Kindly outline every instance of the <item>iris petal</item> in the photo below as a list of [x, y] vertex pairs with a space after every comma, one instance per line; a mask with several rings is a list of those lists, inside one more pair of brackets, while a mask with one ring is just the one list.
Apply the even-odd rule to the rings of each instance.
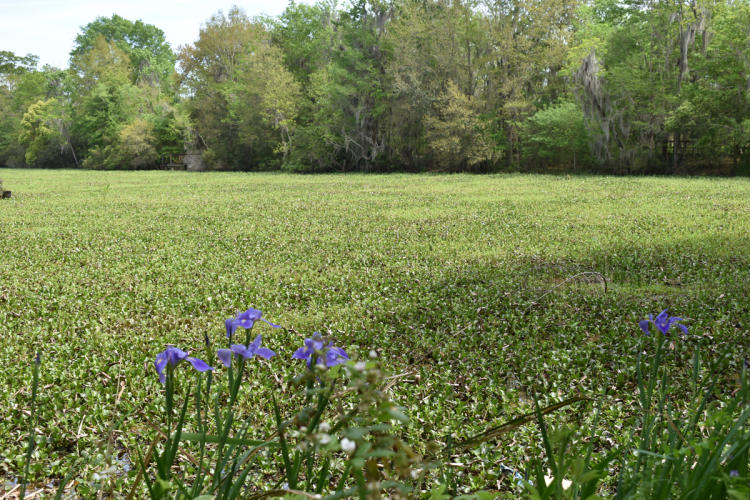
[[668, 317], [668, 315], [667, 313], [668, 309], [665, 309], [659, 313], [654, 321], [657, 322], [661, 322], [665, 321]]
[[333, 346], [332, 345], [331, 350], [335, 352], [341, 357], [347, 360], [349, 359], [348, 355], [347, 354], [342, 348]]
[[662, 334], [667, 335], [672, 326], [675, 325], [681, 329], [686, 334], [689, 332], [686, 326], [679, 323], [684, 319], [680, 317], [670, 317], [667, 312], [669, 310], [665, 309], [654, 318], [650, 313], [648, 320], [643, 320], [639, 322], [639, 325], [646, 335], [650, 335], [649, 328], [649, 323], [653, 323], [654, 325]]
[[231, 347], [231, 351], [235, 353], [235, 354], [243, 357], [246, 358], [252, 357], [252, 353], [243, 345], [239, 344], [233, 344]]
[[311, 356], [312, 352], [312, 351], [305, 347], [300, 347], [293, 353], [292, 358], [295, 359], [307, 359]]
[[255, 354], [265, 359], [269, 359], [275, 355], [276, 353], [268, 348], [260, 347], [255, 352]]
[[646, 335], [650, 335], [650, 332], [649, 327], [650, 321], [648, 320], [643, 320], [639, 322], [640, 329], [641, 328]]
[[239, 325], [235, 318], [231, 318], [226, 320], [225, 321], [226, 328], [227, 334], [227, 338], [231, 338], [234, 333]]
[[262, 315], [261, 311], [253, 308], [250, 308], [238, 315], [237, 320], [245, 320], [254, 322], [260, 319]]
[[330, 367], [346, 362], [350, 358], [342, 348], [334, 346], [332, 342], [324, 343], [324, 338], [319, 332], [315, 332], [312, 337], [304, 340], [304, 346], [296, 350], [292, 357], [295, 359], [305, 359], [309, 368], [314, 361], [316, 365]]
[[187, 357], [186, 359], [197, 371], [202, 372], [213, 370], [213, 367], [210, 366], [202, 360], [197, 358], [191, 357]]
[[240, 313], [234, 318], [227, 319], [225, 322], [227, 331], [227, 337], [230, 338], [234, 333], [238, 327], [242, 327], [246, 329], [251, 329], [254, 327], [254, 323], [261, 320], [274, 328], [280, 328], [280, 326], [272, 323], [262, 318], [262, 311], [252, 308], [250, 308], [245, 311]]
[[237, 324], [245, 329], [252, 329], [254, 325], [255, 321], [255, 320], [245, 318], [243, 319], [239, 319], [237, 320]]
[[261, 318], [259, 318], [270, 326], [274, 328], [280, 328], [280, 325], [277, 325], [265, 319]]
[[164, 384], [166, 379], [166, 377], [163, 371], [166, 366], [167, 362], [166, 357], [162, 356], [161, 360], [157, 354], [157, 359], [154, 364], [161, 383]]
[[172, 346], [168, 346], [164, 352], [167, 362], [172, 365], [175, 365], [186, 358], [187, 358], [188, 354], [180, 349]]
[[217, 351], [217, 356], [222, 363], [228, 368], [231, 364], [232, 351], [229, 349], [220, 349], [218, 350]]

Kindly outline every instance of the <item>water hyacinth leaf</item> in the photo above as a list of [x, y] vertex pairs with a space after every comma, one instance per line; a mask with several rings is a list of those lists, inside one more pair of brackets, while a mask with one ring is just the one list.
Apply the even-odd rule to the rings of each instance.
[[404, 413], [397, 408], [389, 408], [387, 411], [388, 415], [392, 418], [402, 423], [408, 423], [409, 419]]
[[222, 436], [187, 432], [183, 432], [181, 436], [181, 441], [186, 441], [200, 443], [202, 439], [207, 443], [218, 443], [222, 441], [225, 443], [246, 446], [259, 446], [276, 447], [279, 445], [274, 443], [274, 441], [269, 441], [250, 439], [243, 439], [232, 437], [223, 438]]
[[396, 455], [396, 452], [392, 450], [382, 449], [377, 449], [364, 454], [364, 457], [369, 458], [385, 458], [390, 457]]
[[[507, 433], [537, 418], [537, 412], [532, 412], [511, 420], [503, 424], [489, 429], [482, 433], [461, 442], [453, 444], [449, 449], [463, 450], [471, 448]], [[564, 401], [547, 406], [538, 412], [542, 415], [546, 415], [565, 407], [581, 401], [586, 401], [590, 399], [583, 396], [575, 396]]]
[[360, 440], [366, 436], [370, 431], [367, 429], [357, 427], [355, 428], [351, 428], [347, 429], [345, 433], [347, 437], [353, 440]]

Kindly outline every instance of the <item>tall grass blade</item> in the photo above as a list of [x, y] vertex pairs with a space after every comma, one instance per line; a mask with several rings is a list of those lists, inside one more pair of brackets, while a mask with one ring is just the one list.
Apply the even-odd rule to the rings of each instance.
[[29, 436], [26, 454], [25, 454], [23, 474], [20, 487], [19, 498], [24, 500], [28, 481], [28, 477], [31, 458], [35, 444], [36, 410], [36, 400], [39, 381], [40, 361], [40, 356], [37, 352], [33, 365], [31, 404], [31, 414], [29, 418], [29, 423], [28, 430]]

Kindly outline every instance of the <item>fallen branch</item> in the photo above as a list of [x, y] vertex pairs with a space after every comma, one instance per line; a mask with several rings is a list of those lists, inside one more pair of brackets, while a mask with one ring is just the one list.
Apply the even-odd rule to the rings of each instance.
[[606, 294], [608, 290], [608, 284], [606, 279], [602, 273], [590, 271], [584, 271], [570, 276], [561, 282], [557, 284], [538, 297], [530, 303], [525, 312], [526, 312], [539, 303], [539, 301], [557, 289], [579, 277], [584, 276], [597, 276], [601, 281], [604, 287], [604, 293]]

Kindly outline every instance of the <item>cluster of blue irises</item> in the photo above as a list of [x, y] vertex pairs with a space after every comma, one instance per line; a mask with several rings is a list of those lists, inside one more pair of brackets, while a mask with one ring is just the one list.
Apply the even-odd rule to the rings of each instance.
[[[349, 358], [345, 351], [331, 342], [326, 344], [320, 332], [315, 332], [311, 338], [305, 339], [304, 346], [293, 352], [292, 359], [305, 359], [310, 369], [314, 360], [317, 365], [331, 367], [346, 362]], [[164, 371], [168, 364], [174, 366], [186, 360], [196, 371], [203, 372], [215, 369], [201, 359], [189, 356], [187, 352], [173, 346], [169, 346], [157, 355], [154, 364], [161, 382], [165, 384], [166, 378]], [[261, 346], [262, 336], [258, 334], [253, 342], [247, 345], [239, 344], [233, 344], [227, 349], [218, 349], [217, 356], [223, 365], [229, 367], [233, 357], [241, 357], [247, 359], [257, 356], [268, 360], [277, 354], [272, 350]], [[263, 318], [260, 310], [251, 308], [225, 321], [227, 337], [231, 339], [238, 327], [250, 330], [257, 321], [262, 321], [274, 328], [281, 327]]]
[[[305, 339], [304, 346], [298, 349], [293, 353], [292, 358], [306, 360], [308, 367], [312, 367], [313, 359], [317, 365], [329, 367], [346, 362], [349, 358], [344, 349], [334, 346], [331, 341], [326, 345], [322, 335], [316, 331], [311, 338]], [[158, 354], [154, 363], [161, 382], [165, 383], [166, 377], [164, 370], [168, 364], [173, 366], [183, 361], [188, 361], [199, 373], [215, 369], [200, 359], [189, 356], [187, 352], [173, 346], [169, 346]], [[249, 359], [257, 355], [267, 360], [276, 355], [274, 351], [261, 346], [262, 336], [258, 334], [253, 342], [247, 345], [239, 344], [232, 344], [229, 349], [218, 349], [217, 354], [218, 358], [225, 366], [229, 367], [233, 356]], [[227, 338], [231, 338], [239, 327], [246, 329], [251, 329], [257, 321], [262, 321], [274, 328], [281, 327], [263, 318], [260, 310], [251, 308], [225, 321]], [[678, 326], [685, 334], [689, 333], [687, 327], [679, 322], [682, 318], [669, 316], [666, 309], [654, 317], [650, 314], [649, 319], [640, 321], [639, 325], [646, 335], [650, 335], [649, 323], [653, 325], [665, 336], [673, 325]]]

